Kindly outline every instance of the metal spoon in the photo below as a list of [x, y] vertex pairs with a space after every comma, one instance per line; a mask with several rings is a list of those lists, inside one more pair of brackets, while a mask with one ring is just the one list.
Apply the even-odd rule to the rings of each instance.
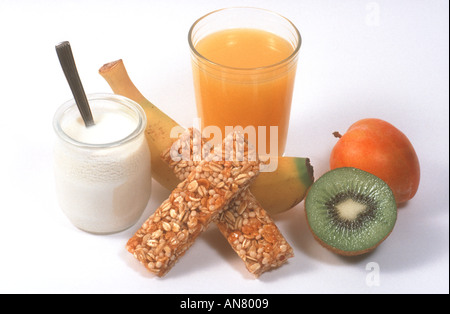
[[84, 122], [87, 127], [94, 125], [94, 121], [87, 98], [80, 79], [76, 66], [72, 52], [70, 44], [67, 40], [56, 45], [56, 51], [61, 65], [66, 78], [68, 82], [78, 108], [80, 112]]

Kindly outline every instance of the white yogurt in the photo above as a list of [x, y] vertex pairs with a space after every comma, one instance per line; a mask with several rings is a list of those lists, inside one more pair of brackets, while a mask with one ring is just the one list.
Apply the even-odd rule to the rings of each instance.
[[119, 112], [113, 112], [105, 110], [101, 110], [96, 109], [95, 125], [86, 128], [81, 117], [64, 122], [61, 127], [65, 134], [79, 142], [90, 144], [101, 144], [110, 143], [122, 140], [136, 129], [137, 123], [135, 118]]
[[64, 104], [57, 112], [54, 119], [54, 126], [57, 136], [54, 151], [54, 163], [57, 195], [60, 206], [71, 222], [77, 227], [83, 230], [94, 233], [109, 233], [121, 231], [133, 225], [139, 219], [147, 205], [151, 194], [151, 176], [150, 153], [144, 133], [146, 122], [145, 113], [137, 104], [125, 98], [114, 95], [96, 95], [88, 95], [88, 97], [95, 123], [93, 127], [86, 128], [73, 101]]

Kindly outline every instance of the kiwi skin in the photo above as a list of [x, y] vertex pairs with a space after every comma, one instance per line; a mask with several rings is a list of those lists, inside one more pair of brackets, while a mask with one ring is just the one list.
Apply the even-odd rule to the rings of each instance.
[[[311, 228], [308, 222], [307, 224], [309, 229], [313, 235], [314, 239], [321, 245], [325, 248], [339, 255], [344, 256], [357, 256], [369, 253], [376, 249], [386, 238], [388, 238], [392, 231], [388, 234], [380, 241], [377, 244], [370, 248], [364, 250], [356, 251], [346, 251], [340, 250], [332, 246], [331, 246], [324, 242], [318, 237], [316, 235]], [[306, 214], [306, 219], [308, 219], [307, 216]]]
[[[339, 249], [333, 246], [328, 244], [325, 242], [319, 237], [316, 234], [312, 228], [308, 219], [308, 215], [305, 207], [305, 213], [307, 224], [309, 229], [313, 235], [314, 239], [323, 247], [327, 249], [332, 252], [342, 256], [357, 256], [369, 253], [376, 249], [379, 245], [385, 241], [393, 231], [393, 227], [390, 231], [384, 238], [371, 247], [361, 250], [351, 251], [347, 251]], [[366, 172], [359, 169], [354, 168], [350, 167], [343, 167], [345, 168], [352, 169], [352, 170]], [[308, 195], [309, 193], [312, 187], [312, 185], [308, 191]]]

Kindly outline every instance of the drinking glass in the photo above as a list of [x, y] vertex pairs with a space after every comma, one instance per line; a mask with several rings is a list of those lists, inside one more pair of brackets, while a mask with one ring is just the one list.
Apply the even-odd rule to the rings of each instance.
[[245, 7], [235, 7], [217, 10], [200, 18], [191, 26], [188, 37], [191, 54], [192, 68], [197, 110], [202, 129], [213, 127], [218, 128], [223, 137], [236, 127], [240, 127], [257, 148], [260, 155], [283, 155], [285, 150], [299, 50], [301, 45], [301, 36], [295, 25], [286, 18], [274, 12], [264, 9]]

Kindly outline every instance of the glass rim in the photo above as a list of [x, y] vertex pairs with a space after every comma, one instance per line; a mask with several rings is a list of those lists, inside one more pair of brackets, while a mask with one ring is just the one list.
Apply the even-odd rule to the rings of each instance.
[[[300, 33], [294, 23], [284, 16], [271, 10], [260, 8], [255, 7], [239, 6], [234, 7], [229, 7], [216, 10], [210, 12], [202, 16], [195, 21], [191, 26], [188, 33], [188, 41], [190, 49], [200, 60], [203, 60], [213, 66], [222, 67], [230, 70], [243, 71], [248, 71], [263, 70], [275, 68], [281, 64], [288, 63], [292, 60], [297, 56], [301, 46], [302, 42], [302, 38]], [[213, 14], [229, 10], [234, 10], [236, 9], [253, 10], [268, 13], [280, 18], [286, 22], [292, 27], [296, 36], [297, 42], [292, 53], [287, 57], [275, 63], [266, 66], [245, 68], [241, 67], [237, 67], [229, 66], [219, 63], [213, 61], [207, 58], [199, 52], [197, 50], [192, 42], [192, 38], [193, 32], [198, 23]]]
[[[67, 134], [62, 128], [60, 123], [62, 118], [67, 111], [77, 105], [74, 99], [66, 100], [56, 111], [53, 118], [53, 128], [57, 136], [65, 142], [80, 148], [99, 149], [111, 148], [119, 146], [129, 142], [138, 137], [146, 128], [147, 120], [145, 112], [139, 104], [128, 98], [117, 94], [99, 93], [86, 94], [88, 101], [93, 101], [102, 100], [111, 101], [126, 107], [136, 113], [138, 117], [136, 128], [128, 135], [118, 140], [105, 143], [88, 143], [74, 139]], [[76, 108], [77, 112], [78, 108]]]

